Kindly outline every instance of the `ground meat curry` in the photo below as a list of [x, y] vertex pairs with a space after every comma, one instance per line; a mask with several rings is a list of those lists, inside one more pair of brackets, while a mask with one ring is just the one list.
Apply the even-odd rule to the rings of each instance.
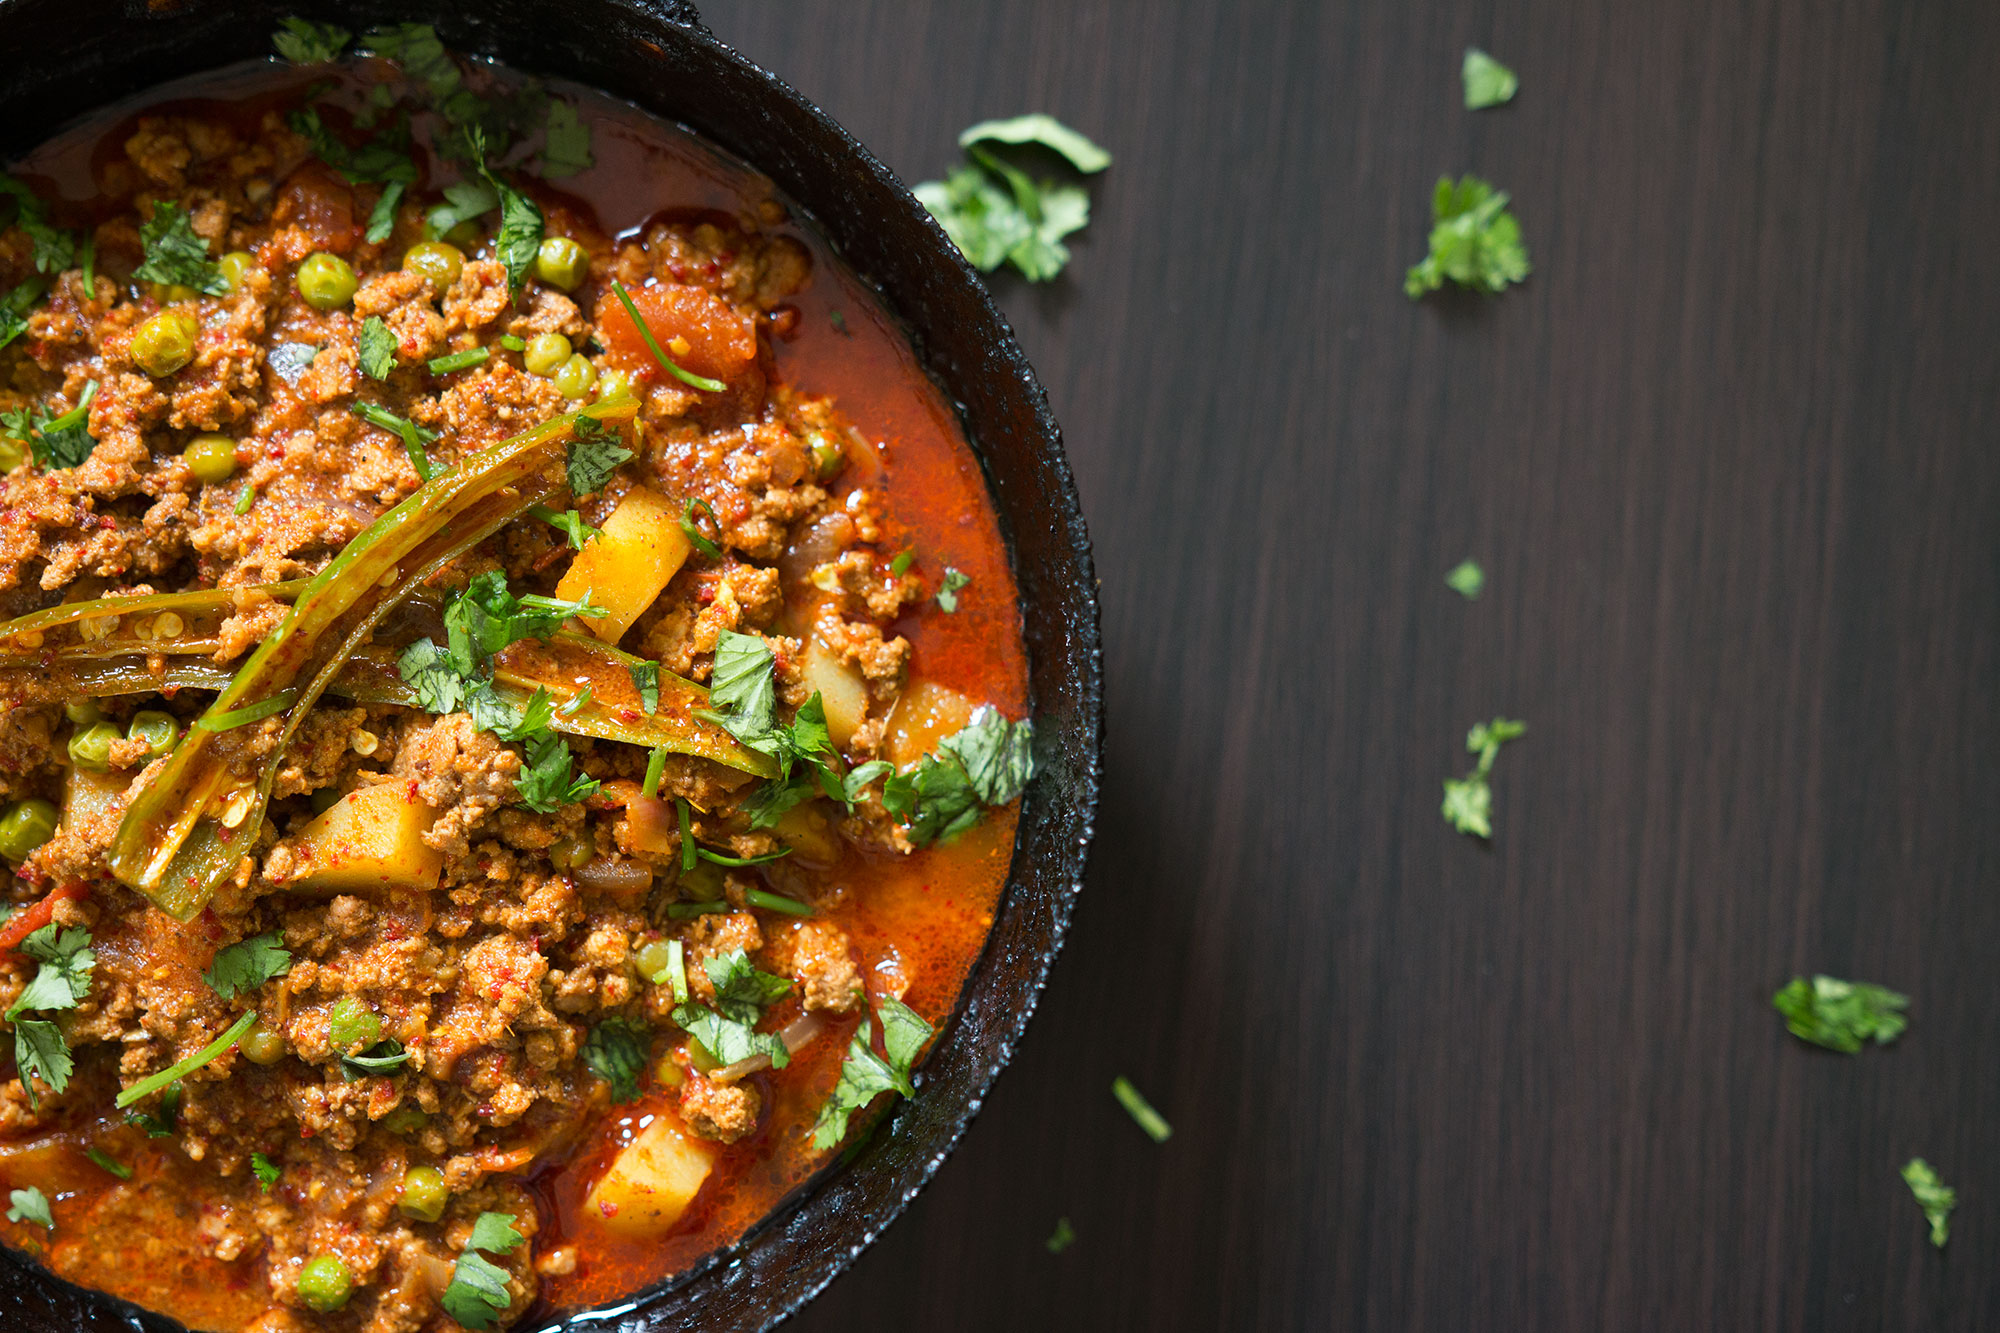
[[894, 1100], [955, 1001], [1006, 875], [1016, 797], [1032, 766], [1017, 609], [975, 463], [893, 322], [757, 176], [625, 106], [455, 61], [415, 24], [358, 37], [293, 22], [278, 43], [293, 63], [243, 70], [68, 133], [0, 179], [0, 839], [8, 914], [0, 924], [0, 1187], [9, 1193], [5, 1239], [59, 1273], [210, 1329], [476, 1330], [628, 1294], [740, 1236]]

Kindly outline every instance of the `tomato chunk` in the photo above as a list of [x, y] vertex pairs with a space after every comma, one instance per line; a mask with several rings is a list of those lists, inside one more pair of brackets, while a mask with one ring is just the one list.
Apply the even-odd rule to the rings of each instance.
[[[738, 376], [754, 362], [757, 351], [755, 329], [749, 320], [708, 290], [694, 286], [666, 283], [631, 290], [630, 295], [665, 354], [683, 369], [702, 376], [726, 381]], [[655, 377], [666, 375], [657, 365], [632, 319], [613, 292], [601, 297], [596, 314], [598, 335], [620, 366], [636, 375], [650, 369]]]
[[361, 238], [354, 220], [354, 194], [350, 186], [331, 170], [315, 161], [306, 164], [291, 174], [280, 187], [273, 212], [274, 223], [295, 226], [310, 237], [316, 249], [340, 253], [352, 250]]
[[40, 900], [17, 912], [0, 929], [0, 952], [15, 951], [27, 937], [50, 922], [56, 905], [66, 899], [84, 897], [88, 892], [88, 884], [78, 881], [60, 885]]

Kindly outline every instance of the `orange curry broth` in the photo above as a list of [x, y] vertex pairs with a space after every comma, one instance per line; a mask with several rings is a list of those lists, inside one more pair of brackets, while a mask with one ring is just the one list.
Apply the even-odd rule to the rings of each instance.
[[[971, 576], [953, 616], [924, 606], [893, 626], [913, 644], [911, 679], [929, 679], [1021, 717], [1028, 699], [1021, 622], [1006, 555], [980, 470], [946, 401], [920, 368], [898, 322], [788, 206], [779, 229], [808, 247], [814, 276], [792, 301], [798, 317], [773, 340], [778, 379], [805, 393], [830, 395], [870, 447], [829, 488], [836, 498], [863, 484], [879, 496], [885, 551], [909, 550], [933, 590], [949, 566]], [[99, 1061], [83, 1061], [77, 1076], [105, 1117], [19, 1144], [0, 1144], [0, 1190], [38, 1182], [64, 1222], [52, 1237], [37, 1225], [2, 1223], [7, 1240], [70, 1276], [202, 1327], [237, 1325], [268, 1308], [261, 1259], [215, 1261], [195, 1243], [206, 1170], [162, 1141], [117, 1123], [109, 1109], [116, 1089]], [[573, 1243], [578, 1260], [572, 1274], [543, 1277], [540, 1312], [618, 1300], [733, 1242], [833, 1159], [809, 1148], [810, 1131], [859, 1016], [837, 1018], [779, 1079], [755, 1074], [769, 1109], [753, 1135], [720, 1151], [714, 1172], [675, 1229], [661, 1240], [617, 1238], [584, 1208], [585, 1194], [617, 1149], [672, 1103], [659, 1087], [601, 1117], [567, 1159], [541, 1163], [532, 1182], [544, 1214], [538, 1251]], [[934, 1023], [949, 1015], [989, 930], [1011, 860], [1017, 811], [997, 810], [956, 842], [898, 858], [850, 850], [828, 878], [859, 889], [835, 914], [856, 945], [872, 993], [903, 982], [906, 1003]], [[593, 91], [552, 83], [593, 129], [594, 168], [556, 184], [532, 187], [555, 226], [568, 219], [601, 236], [630, 236], [662, 213], [716, 212], [756, 219], [761, 202], [783, 202], [769, 180], [681, 129]], [[56, 137], [17, 164], [15, 172], [54, 204], [57, 221], [75, 223], [116, 212], [117, 204], [96, 198], [97, 173], [115, 156], [141, 110], [228, 118], [250, 131], [268, 108], [289, 106], [305, 86], [334, 77], [336, 104], [365, 87], [372, 66], [303, 72], [261, 63], [183, 82]], [[83, 1155], [96, 1142], [136, 1169], [131, 1181], [118, 1181]], [[147, 1235], [144, 1246], [106, 1246], [104, 1235]], [[798, 1014], [796, 999], [772, 1008], [772, 1027]], [[857, 1115], [847, 1141], [856, 1142], [871, 1120]]]

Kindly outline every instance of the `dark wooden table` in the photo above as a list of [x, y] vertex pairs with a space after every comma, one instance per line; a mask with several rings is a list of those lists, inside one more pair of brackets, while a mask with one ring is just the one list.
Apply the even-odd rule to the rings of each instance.
[[[1048, 289], [995, 282], [1062, 420], [1098, 548], [1108, 650], [1109, 780], [1089, 886], [1039, 1016], [964, 1144], [906, 1216], [795, 1325], [802, 1329], [1996, 1329], [2000, 1319], [2000, 300], [2000, 6], [1989, 0], [1254, 0], [1213, 7], [1095, 1], [708, 0], [713, 28], [824, 105], [910, 181], [943, 173], [963, 124], [1028, 110], [1054, 111], [1115, 151], [1070, 274]], [[1513, 192], [1536, 273], [1504, 299], [1407, 301], [1402, 270], [1421, 256], [1435, 178], [1470, 169]], [[1895, 1048], [1839, 1057], [1789, 1039], [1768, 1001], [1787, 977], [1819, 970], [1888, 983], [1912, 995], [1911, 1029]], [[1491, 847], [1450, 831], [1437, 808], [1469, 724], [1504, 712], [1530, 728], [1498, 761]], [[1923, 1154], [1961, 1191], [1949, 1249], [1935, 1252], [1897, 1167]], [[1522, 75], [1513, 107], [1465, 112], [1456, 67], [1468, 42], [1486, 46]], [[1106, 1091], [1120, 1072], [1148, 1091], [1176, 1128], [1164, 1147], [1144, 1139]], [[1441, 579], [1468, 554], [1490, 573], [1483, 600], [1464, 602]], [[1064, 1215], [1079, 1238], [1053, 1257], [1043, 1242]]]

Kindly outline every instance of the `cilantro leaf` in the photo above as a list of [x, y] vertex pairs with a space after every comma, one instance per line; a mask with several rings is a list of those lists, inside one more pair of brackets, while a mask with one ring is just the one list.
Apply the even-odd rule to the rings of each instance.
[[96, 957], [90, 946], [92, 939], [90, 932], [83, 928], [60, 929], [53, 922], [33, 932], [20, 944], [20, 951], [39, 963], [36, 975], [5, 1013], [10, 1022], [27, 1012], [72, 1009], [89, 993]]
[[282, 1175], [282, 1170], [265, 1153], [252, 1151], [250, 1162], [252, 1170], [259, 1183], [261, 1192], [267, 1194]]
[[596, 778], [572, 775], [573, 756], [565, 741], [553, 733], [544, 732], [530, 740], [527, 745], [526, 763], [516, 782], [516, 793], [523, 806], [540, 813], [552, 813], [566, 805], [573, 804], [595, 793], [601, 785]]
[[1505, 209], [1509, 196], [1469, 173], [1454, 186], [1448, 177], [1439, 180], [1433, 195], [1433, 225], [1429, 239], [1429, 255], [1406, 274], [1405, 293], [1414, 300], [1440, 288], [1446, 280], [1495, 295], [1512, 283], [1523, 282], [1531, 270], [1516, 218]]
[[1054, 1231], [1044, 1244], [1050, 1254], [1060, 1254], [1075, 1242], [1076, 1236], [1070, 1220], [1066, 1215], [1059, 1218]]
[[296, 17], [281, 18], [272, 38], [274, 48], [281, 57], [296, 66], [331, 62], [338, 59], [352, 36], [348, 31], [335, 25], [318, 23]]
[[427, 636], [414, 642], [399, 658], [398, 668], [401, 678], [416, 689], [419, 706], [432, 713], [440, 715], [460, 711], [466, 703], [467, 679], [455, 667], [446, 651]]
[[452, 595], [444, 614], [450, 660], [466, 676], [482, 670], [494, 655], [513, 642], [529, 638], [547, 638], [572, 616], [603, 617], [607, 610], [584, 601], [568, 601], [532, 594], [517, 596], [508, 589], [504, 573], [491, 569], [475, 577], [462, 592]]
[[649, 1052], [651, 1033], [639, 1024], [620, 1017], [611, 1017], [592, 1027], [581, 1053], [585, 1066], [609, 1084], [614, 1103], [624, 1104], [638, 1099]]
[[[307, 107], [295, 110], [287, 118], [288, 127], [306, 139], [314, 154], [351, 183], [401, 184], [406, 187], [416, 182], [419, 173], [409, 151], [406, 126], [393, 126], [354, 148], [328, 127], [316, 109]], [[382, 237], [369, 236], [371, 240], [380, 240], [388, 234], [385, 225]], [[395, 202], [390, 202], [389, 210], [392, 221]]]
[[178, 1109], [182, 1093], [181, 1085], [176, 1082], [168, 1086], [160, 1095], [157, 1115], [128, 1110], [125, 1115], [125, 1123], [143, 1129], [149, 1139], [172, 1137], [176, 1127]]
[[507, 1271], [483, 1257], [478, 1250], [507, 1255], [526, 1240], [513, 1225], [514, 1215], [488, 1212], [480, 1214], [454, 1267], [452, 1279], [439, 1301], [446, 1315], [473, 1330], [488, 1330], [511, 1303]]
[[50, 1202], [40, 1189], [32, 1186], [24, 1189], [14, 1189], [9, 1193], [10, 1205], [5, 1215], [8, 1220], [19, 1223], [36, 1223], [53, 1232], [54, 1226]]
[[478, 218], [498, 207], [500, 200], [498, 191], [484, 179], [475, 176], [465, 178], [444, 187], [444, 202], [434, 206], [426, 216], [426, 225], [434, 236], [442, 236], [463, 222]]
[[885, 760], [871, 760], [855, 767], [842, 778], [841, 784], [842, 788], [839, 799], [850, 808], [871, 783], [894, 772], [894, 766]]
[[482, 165], [482, 171], [500, 195], [501, 223], [495, 239], [495, 255], [506, 267], [510, 292], [517, 293], [524, 287], [544, 237], [545, 221], [542, 211], [528, 196], [504, 184]]
[[372, 1075], [384, 1075], [400, 1069], [410, 1059], [410, 1054], [399, 1040], [389, 1038], [378, 1042], [364, 1050], [339, 1057], [339, 1067], [343, 1080], [351, 1083]]
[[883, 1092], [895, 1092], [907, 1097], [916, 1095], [910, 1072], [914, 1059], [934, 1031], [932, 1026], [895, 998], [884, 996], [876, 1003], [876, 1015], [883, 1022], [886, 1060], [872, 1049], [872, 1023], [865, 1017], [857, 1028], [844, 1059], [838, 1083], [822, 1109], [814, 1128], [813, 1147], [822, 1151], [835, 1147], [845, 1135], [850, 1117]]
[[766, 642], [759, 636], [724, 630], [718, 635], [708, 694], [718, 722], [740, 740], [762, 736], [770, 731], [776, 700], [773, 678], [774, 655]]
[[1491, 794], [1488, 777], [1501, 746], [1525, 733], [1525, 723], [1496, 717], [1492, 722], [1473, 725], [1468, 734], [1467, 749], [1478, 757], [1475, 768], [1463, 778], [1444, 780], [1443, 814], [1457, 831], [1486, 839], [1491, 837]]
[[591, 149], [591, 127], [582, 124], [573, 105], [560, 99], [553, 99], [549, 102], [545, 123], [545, 138], [541, 156], [543, 177], [551, 179], [563, 178], [588, 169], [595, 164]]
[[659, 686], [660, 666], [657, 662], [645, 661], [632, 661], [627, 663], [628, 674], [647, 714], [657, 714], [660, 693]]
[[360, 365], [365, 374], [377, 380], [385, 380], [395, 366], [399, 341], [379, 315], [370, 315], [363, 322], [357, 341]]
[[1785, 1017], [1787, 1029], [1802, 1040], [1842, 1053], [1857, 1053], [1870, 1038], [1881, 1045], [1894, 1041], [1907, 1027], [1907, 996], [1877, 985], [1850, 982], [1819, 974], [1809, 981], [1797, 976], [1773, 996], [1773, 1006]]
[[216, 993], [226, 1000], [255, 989], [268, 981], [289, 974], [293, 957], [282, 945], [280, 933], [274, 931], [245, 939], [218, 951], [203, 978]]
[[46, 470], [80, 466], [92, 453], [97, 442], [90, 434], [87, 425], [90, 406], [97, 395], [98, 381], [88, 380], [75, 406], [59, 414], [51, 415], [43, 405], [0, 413], [0, 432], [18, 441], [28, 443], [38, 465]]
[[106, 1172], [121, 1180], [129, 1180], [133, 1174], [133, 1168], [122, 1163], [95, 1147], [85, 1149], [86, 1157]]
[[[61, 272], [70, 266], [76, 255], [76, 239], [71, 233], [49, 223], [45, 203], [25, 185], [4, 173], [0, 173], [0, 226], [5, 226], [10, 221], [28, 236], [33, 246], [33, 260], [36, 271], [45, 275]], [[11, 211], [5, 204], [10, 198], [12, 202]]]
[[955, 836], [978, 823], [982, 804], [999, 805], [1016, 798], [1033, 772], [1031, 721], [1011, 722], [989, 706], [982, 706], [966, 728], [940, 742], [936, 750], [907, 772], [892, 774], [884, 784], [883, 803], [888, 812], [904, 823], [909, 840], [918, 847]]
[[940, 587], [935, 597], [938, 607], [947, 613], [956, 613], [959, 604], [958, 591], [971, 583], [971, 578], [954, 567], [947, 567]]
[[396, 212], [407, 189], [406, 183], [400, 180], [393, 180], [387, 183], [371, 210], [364, 238], [371, 243], [380, 243], [388, 239], [393, 230]]
[[433, 107], [451, 124], [462, 124], [479, 114], [480, 100], [464, 86], [463, 75], [429, 23], [404, 23], [370, 29], [363, 40], [368, 51], [398, 64], [407, 76], [422, 85]]
[[0, 303], [0, 349], [28, 330], [28, 312], [45, 291], [45, 284], [39, 279], [31, 278], [23, 281], [13, 288]]
[[913, 191], [975, 268], [990, 272], [1010, 262], [1031, 281], [1049, 281], [1059, 274], [1071, 256], [1062, 239], [1088, 223], [1089, 199], [1083, 188], [1044, 181], [1038, 185], [1017, 169], [976, 147], [972, 152], [974, 163], [956, 169], [942, 182], [921, 182]]
[[1482, 567], [1470, 558], [1450, 570], [1445, 577], [1446, 584], [1467, 600], [1477, 600], [1481, 595], [1485, 585], [1486, 577]]
[[217, 265], [209, 259], [208, 242], [194, 232], [189, 215], [177, 204], [167, 200], [154, 200], [150, 219], [140, 228], [145, 260], [132, 273], [134, 280], [190, 287], [205, 294], [219, 296], [227, 293], [228, 287]]
[[[573, 494], [580, 497], [595, 494], [604, 486], [619, 465], [634, 456], [615, 433], [589, 417], [578, 417], [577, 435], [566, 447], [566, 468], [568, 484]], [[586, 433], [584, 421], [590, 421], [597, 429]]]
[[1044, 113], [1033, 113], [1006, 119], [979, 122], [960, 133], [958, 140], [961, 147], [969, 148], [981, 142], [998, 142], [1017, 145], [1036, 144], [1060, 153], [1079, 171], [1087, 174], [1102, 171], [1112, 163], [1111, 155], [1081, 133]]
[[1901, 1170], [1901, 1176], [1911, 1190], [1930, 1225], [1930, 1240], [1935, 1247], [1944, 1248], [1949, 1238], [1948, 1219], [1957, 1202], [1955, 1190], [1945, 1186], [1936, 1172], [1922, 1157], [1911, 1159]]
[[761, 971], [752, 964], [744, 950], [738, 948], [719, 954], [712, 954], [703, 961], [704, 969], [714, 989], [714, 1007], [723, 1016], [739, 1023], [753, 1024], [760, 1019], [765, 1008], [790, 993], [793, 983], [786, 978]]
[[1519, 80], [1514, 72], [1480, 49], [1468, 47], [1464, 55], [1461, 72], [1464, 91], [1464, 104], [1467, 109], [1483, 109], [1506, 103], [1514, 97], [1518, 89]]
[[49, 1020], [22, 1018], [15, 1020], [16, 1060], [21, 1082], [32, 1108], [38, 1101], [30, 1076], [37, 1076], [56, 1093], [64, 1092], [74, 1067], [69, 1048], [57, 1024]]
[[675, 1022], [690, 1034], [721, 1065], [731, 1065], [760, 1054], [768, 1057], [773, 1068], [784, 1068], [789, 1062], [789, 1050], [778, 1035], [757, 1032], [750, 1024], [727, 1017], [703, 1005], [689, 1003], [675, 1006], [672, 1013]]

